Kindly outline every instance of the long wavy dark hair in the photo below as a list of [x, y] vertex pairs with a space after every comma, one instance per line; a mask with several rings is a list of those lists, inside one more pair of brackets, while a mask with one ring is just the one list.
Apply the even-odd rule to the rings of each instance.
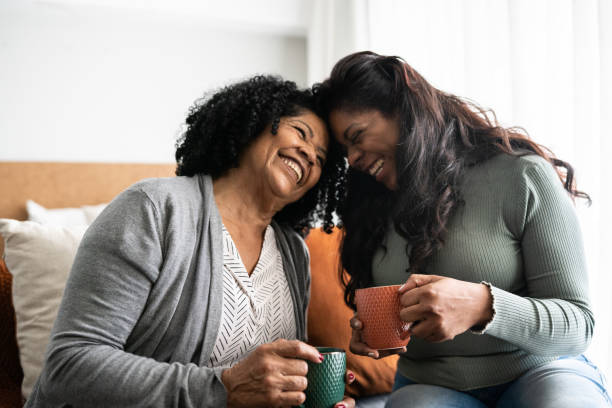
[[[181, 176], [193, 176], [197, 174], [206, 174], [215, 179], [225, 174], [229, 169], [238, 167], [241, 155], [254, 140], [259, 137], [266, 127], [271, 125], [273, 134], [277, 134], [280, 118], [295, 116], [308, 109], [323, 118], [323, 110], [311, 91], [299, 89], [295, 83], [276, 76], [256, 76], [249, 79], [227, 86], [216, 92], [197, 101], [186, 118], [187, 129], [177, 141], [175, 157], [177, 162], [176, 175]], [[286, 224], [303, 234], [316, 223], [322, 223], [325, 230], [329, 232], [334, 224], [333, 216], [344, 193], [346, 165], [340, 146], [331, 136], [327, 157], [318, 183], [297, 201], [286, 206], [273, 217], [275, 221]]]
[[422, 272], [426, 260], [443, 245], [448, 220], [453, 212], [462, 202], [458, 187], [465, 168], [502, 153], [519, 156], [533, 153], [544, 158], [556, 168], [564, 187], [572, 197], [581, 197], [590, 200], [587, 194], [576, 190], [573, 169], [569, 164], [555, 157], [551, 151], [529, 139], [527, 134], [522, 128], [501, 128], [492, 112], [485, 110], [474, 103], [436, 89], [402, 59], [395, 56], [385, 56], [366, 51], [347, 55], [335, 65], [329, 78], [315, 87], [317, 93], [325, 103], [328, 114], [335, 110], [350, 112], [378, 110], [384, 117], [399, 120], [400, 138], [396, 153], [398, 189], [391, 192], [368, 175], [351, 169], [347, 176], [347, 196], [339, 214], [344, 226], [344, 235], [341, 253], [341, 265], [348, 273], [348, 282], [340, 270], [345, 287], [345, 302], [353, 308], [354, 289], [370, 286], [372, 282], [371, 266], [374, 253], [381, 246], [390, 223], [408, 243], [410, 264], [408, 273]]

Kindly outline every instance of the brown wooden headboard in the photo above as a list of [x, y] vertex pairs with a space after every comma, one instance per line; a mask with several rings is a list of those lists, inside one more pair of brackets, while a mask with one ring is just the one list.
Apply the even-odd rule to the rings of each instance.
[[[0, 162], [0, 218], [26, 219], [25, 201], [31, 199], [48, 208], [76, 207], [84, 205], [93, 205], [108, 202], [127, 187], [139, 180], [151, 177], [169, 177], [174, 175], [176, 164], [137, 164], [115, 163], [70, 163], [48, 162]], [[0, 255], [4, 244], [0, 238]]]

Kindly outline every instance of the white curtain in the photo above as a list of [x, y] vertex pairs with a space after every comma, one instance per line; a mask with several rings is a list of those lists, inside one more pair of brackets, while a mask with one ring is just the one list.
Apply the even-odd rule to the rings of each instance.
[[594, 201], [590, 208], [579, 200], [576, 207], [581, 221], [588, 263], [591, 297], [596, 318], [595, 336], [587, 354], [611, 378], [612, 374], [612, 271], [610, 230], [612, 226], [612, 171], [608, 163], [612, 154], [612, 0], [341, 0], [331, 1], [317, 0], [308, 36], [309, 82], [321, 81], [328, 74], [335, 61], [350, 52], [366, 49], [402, 57], [438, 88], [473, 100], [485, 107], [492, 108], [503, 125], [524, 127], [535, 141], [548, 147], [559, 157], [575, 167], [579, 189], [588, 192]]

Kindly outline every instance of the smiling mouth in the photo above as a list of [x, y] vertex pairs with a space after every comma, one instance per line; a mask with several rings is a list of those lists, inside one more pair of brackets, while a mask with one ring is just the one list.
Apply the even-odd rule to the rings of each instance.
[[376, 160], [369, 168], [367, 171], [371, 176], [376, 177], [379, 175], [383, 168], [385, 162], [383, 158], [379, 158], [381, 159]]
[[296, 184], [299, 184], [302, 179], [304, 172], [302, 169], [300, 164], [294, 160], [290, 158], [283, 156], [282, 155], [281, 159], [293, 173], [295, 176], [296, 180]]

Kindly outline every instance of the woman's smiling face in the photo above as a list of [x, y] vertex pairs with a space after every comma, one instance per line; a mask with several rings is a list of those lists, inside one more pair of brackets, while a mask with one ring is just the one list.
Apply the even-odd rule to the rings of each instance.
[[266, 194], [270, 194], [286, 204], [297, 201], [318, 182], [324, 165], [326, 161], [329, 138], [326, 126], [322, 119], [312, 112], [306, 109], [294, 116], [280, 118], [277, 134], [272, 134], [270, 125], [262, 133], [244, 153], [241, 164], [246, 170], [249, 176]]
[[387, 118], [380, 111], [373, 109], [355, 112], [342, 110], [333, 110], [330, 116], [330, 123], [335, 139], [346, 148], [349, 165], [357, 170], [367, 173], [391, 190], [397, 189], [397, 176], [395, 155], [399, 139], [399, 125], [397, 119]]

